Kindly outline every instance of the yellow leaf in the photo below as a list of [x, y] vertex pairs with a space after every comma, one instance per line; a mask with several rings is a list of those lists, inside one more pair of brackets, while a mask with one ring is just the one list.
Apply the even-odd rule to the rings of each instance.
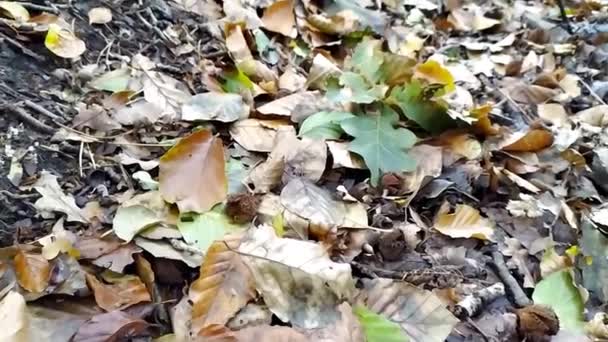
[[0, 1], [0, 8], [8, 13], [8, 15], [17, 21], [21, 22], [25, 22], [29, 21], [30, 17], [28, 10], [20, 4], [16, 2], [10, 1]]
[[454, 78], [450, 72], [438, 62], [433, 60], [429, 60], [424, 63], [420, 65], [416, 69], [415, 76], [419, 79], [423, 79], [431, 83], [431, 84], [436, 83], [444, 85], [446, 92], [453, 92], [456, 88], [454, 82]]
[[85, 43], [74, 35], [71, 31], [56, 24], [50, 24], [48, 30], [45, 40], [45, 46], [56, 55], [63, 58], [75, 58], [86, 52], [86, 47]]
[[478, 210], [470, 206], [462, 204], [463, 205], [457, 205], [454, 213], [449, 214], [447, 208], [439, 211], [435, 220], [434, 228], [440, 232], [453, 238], [474, 238], [482, 240], [491, 240], [494, 230], [492, 222], [481, 216]]
[[471, 116], [477, 119], [473, 124], [473, 131], [477, 134], [485, 136], [489, 136], [498, 134], [498, 128], [493, 125], [489, 118], [489, 114], [492, 109], [492, 105], [486, 104], [479, 107], [475, 108], [471, 110]]
[[552, 145], [554, 139], [552, 133], [546, 130], [542, 129], [532, 129], [521, 136], [521, 134], [517, 134], [518, 139], [513, 142], [502, 148], [504, 151], [517, 152], [536, 152], [541, 150]]

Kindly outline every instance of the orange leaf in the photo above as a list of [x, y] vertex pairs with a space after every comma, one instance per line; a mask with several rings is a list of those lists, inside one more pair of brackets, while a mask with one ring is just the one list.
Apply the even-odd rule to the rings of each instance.
[[498, 134], [498, 128], [494, 126], [491, 122], [489, 118], [489, 113], [491, 112], [492, 106], [488, 104], [486, 104], [471, 110], [471, 115], [477, 119], [473, 125], [473, 131], [477, 134], [485, 136], [489, 136]]
[[182, 139], [160, 158], [159, 173], [159, 185], [161, 194], [167, 202], [176, 203], [181, 212], [193, 211], [201, 213], [209, 210], [216, 204], [222, 202], [227, 196], [227, 183], [223, 145], [221, 139], [212, 135], [209, 130], [200, 130]]
[[543, 149], [552, 145], [553, 141], [553, 135], [549, 131], [542, 129], [532, 129], [526, 133], [516, 141], [502, 148], [504, 151], [519, 152], [534, 152], [539, 151]]
[[241, 259], [239, 255], [229, 250], [238, 248], [241, 237], [234, 236], [226, 237], [224, 241], [217, 241], [212, 244], [207, 251], [205, 259], [201, 267], [199, 278], [191, 285], [189, 297], [193, 303], [192, 314], [192, 330], [195, 335], [204, 328], [212, 324], [225, 325], [230, 318], [255, 297], [255, 285], [250, 272]]
[[94, 295], [96, 303], [103, 309], [109, 312], [116, 310], [120, 310], [143, 301], [151, 301], [150, 295], [142, 281], [137, 276], [124, 276], [114, 280], [114, 284], [105, 284], [98, 280], [94, 275], [86, 274], [86, 280]]
[[295, 20], [294, 9], [292, 0], [279, 0], [265, 9], [262, 19], [265, 28], [271, 31], [279, 33], [292, 38], [296, 38], [297, 32], [295, 29]]
[[48, 285], [50, 276], [50, 263], [41, 255], [27, 253], [19, 249], [14, 259], [16, 275], [19, 285], [30, 292], [36, 293], [40, 293], [46, 289]]

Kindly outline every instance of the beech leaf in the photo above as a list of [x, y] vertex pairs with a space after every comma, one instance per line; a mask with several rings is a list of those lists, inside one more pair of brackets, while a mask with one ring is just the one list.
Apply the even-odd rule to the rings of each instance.
[[447, 210], [440, 210], [435, 220], [434, 228], [440, 232], [453, 238], [475, 238], [483, 240], [491, 240], [494, 232], [493, 223], [487, 219], [482, 217], [477, 209], [463, 204], [461, 205], [457, 205], [454, 213], [449, 214]]
[[32, 254], [19, 250], [16, 255], [14, 260], [17, 279], [19, 285], [28, 291], [34, 293], [41, 293], [47, 288], [51, 274], [51, 265], [42, 255]]
[[225, 171], [225, 162], [222, 141], [207, 130], [200, 130], [182, 139], [160, 158], [159, 171], [159, 188], [163, 197], [167, 202], [176, 203], [181, 212], [195, 211], [200, 213], [208, 211], [216, 204], [224, 200], [227, 194], [227, 177]]

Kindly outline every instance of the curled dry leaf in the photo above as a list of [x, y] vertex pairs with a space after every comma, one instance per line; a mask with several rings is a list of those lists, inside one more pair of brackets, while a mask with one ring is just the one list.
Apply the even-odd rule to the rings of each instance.
[[143, 252], [140, 248], [132, 244], [126, 244], [108, 253], [103, 255], [96, 259], [92, 261], [93, 264], [100, 267], [106, 268], [114, 272], [121, 273], [123, 272], [125, 267], [131, 264], [135, 261], [134, 259], [134, 255]]
[[420, 289], [408, 283], [381, 278], [364, 282], [366, 288], [358, 295], [358, 301], [366, 306], [373, 312], [379, 314], [400, 325], [413, 342], [435, 342], [444, 341], [458, 321], [446, 307], [444, 303], [432, 292]]
[[14, 260], [17, 279], [19, 285], [28, 291], [34, 293], [41, 293], [47, 288], [51, 274], [51, 264], [41, 255], [29, 253], [19, 249]]
[[45, 40], [45, 46], [56, 55], [63, 58], [76, 58], [83, 54], [86, 50], [85, 42], [76, 37], [70, 30], [57, 24], [50, 24], [47, 33]]
[[482, 217], [477, 209], [464, 204], [456, 205], [455, 211], [450, 214], [446, 205], [442, 207], [437, 214], [434, 224], [434, 228], [440, 232], [453, 238], [474, 238], [484, 240], [491, 240], [494, 232], [494, 226], [491, 221]]
[[113, 284], [106, 284], [97, 279], [94, 275], [86, 274], [87, 283], [93, 292], [97, 305], [108, 312], [116, 310], [120, 310], [135, 304], [142, 302], [147, 302], [151, 301], [150, 295], [144, 283], [136, 276], [130, 276], [128, 275], [112, 279]]
[[349, 299], [353, 295], [354, 285], [349, 264], [343, 264], [332, 262], [323, 247], [312, 242], [277, 237], [272, 227], [263, 225], [256, 228], [250, 229], [238, 249], [242, 254], [243, 259], [250, 269], [256, 282], [256, 287], [263, 297], [265, 302], [273, 313], [281, 320], [305, 328], [316, 328], [331, 325], [340, 317], [336, 307], [341, 301]]
[[160, 191], [167, 202], [176, 203], [181, 212], [193, 211], [201, 213], [209, 210], [216, 204], [224, 200], [227, 194], [227, 179], [225, 171], [225, 165], [223, 145], [219, 137], [213, 136], [209, 130], [200, 130], [182, 139], [173, 147], [161, 157], [159, 168], [159, 183]]
[[193, 304], [192, 313], [192, 329], [194, 336], [206, 326], [214, 324], [224, 325], [255, 296], [255, 285], [251, 273], [238, 254], [233, 251], [240, 244], [241, 238], [237, 236], [229, 236], [222, 240], [214, 242], [207, 251], [204, 262], [201, 266], [199, 278], [193, 282], [188, 295]]
[[112, 13], [110, 9], [105, 7], [96, 7], [89, 10], [88, 14], [89, 20], [89, 24], [106, 24], [112, 21]]
[[49, 212], [58, 211], [67, 214], [67, 221], [84, 223], [88, 222], [81, 209], [76, 205], [75, 200], [71, 195], [66, 195], [57, 182], [57, 177], [46, 171], [42, 171], [40, 177], [34, 185], [34, 188], [43, 196], [34, 203], [39, 212]]

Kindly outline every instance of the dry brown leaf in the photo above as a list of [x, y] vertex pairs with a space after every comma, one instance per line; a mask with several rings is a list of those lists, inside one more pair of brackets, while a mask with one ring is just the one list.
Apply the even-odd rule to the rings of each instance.
[[416, 194], [422, 186], [434, 178], [440, 176], [443, 168], [443, 159], [442, 148], [440, 147], [428, 145], [418, 145], [409, 150], [408, 152], [412, 158], [416, 159], [416, 170], [412, 172], [403, 173], [403, 188], [405, 192]]
[[240, 25], [234, 25], [226, 27], [226, 46], [228, 50], [237, 64], [246, 61], [253, 60], [253, 56], [249, 48], [242, 29]]
[[540, 104], [545, 102], [557, 95], [561, 91], [557, 89], [552, 89], [536, 85], [531, 85], [526, 83], [520, 79], [506, 78], [503, 82], [504, 90], [513, 101], [528, 104]]
[[125, 267], [133, 263], [134, 261], [134, 254], [141, 253], [142, 251], [141, 249], [133, 244], [126, 244], [110, 252], [99, 257], [92, 261], [93, 264], [97, 266], [109, 269], [114, 272], [121, 273], [123, 272]]
[[485, 17], [481, 8], [477, 5], [473, 4], [469, 4], [455, 9], [451, 11], [448, 17], [448, 21], [457, 29], [463, 31], [479, 31], [487, 29], [500, 24], [500, 21], [492, 18]]
[[434, 224], [434, 228], [440, 232], [453, 238], [474, 238], [484, 240], [491, 240], [494, 232], [494, 226], [492, 222], [487, 219], [482, 217], [477, 209], [464, 204], [457, 205], [454, 213], [448, 213], [447, 205], [442, 207], [437, 214]]
[[135, 304], [142, 302], [147, 302], [151, 301], [150, 295], [144, 283], [137, 276], [125, 276], [113, 279], [114, 284], [106, 284], [97, 279], [94, 275], [86, 274], [86, 280], [94, 295], [96, 303], [103, 309], [109, 312], [116, 310], [120, 310]]
[[477, 119], [473, 124], [473, 131], [477, 134], [485, 136], [489, 136], [498, 134], [498, 129], [495, 124], [494, 126], [489, 118], [489, 114], [492, 110], [492, 106], [488, 104], [484, 105], [471, 110], [471, 116]]
[[227, 194], [227, 180], [225, 169], [224, 151], [221, 139], [215, 136], [208, 130], [200, 130], [182, 139], [160, 158], [159, 173], [159, 187], [164, 199], [168, 202], [177, 204], [181, 212], [192, 211], [201, 213], [209, 210], [216, 204], [224, 200]]
[[212, 324], [226, 325], [227, 321], [232, 317], [252, 299], [255, 298], [255, 284], [249, 270], [242, 261], [240, 256], [231, 250], [239, 247], [241, 236], [230, 236], [221, 241], [214, 242], [208, 249], [197, 280], [192, 283], [189, 293], [189, 297], [193, 304], [192, 313], [192, 330], [195, 336], [205, 327]]
[[527, 190], [533, 193], [539, 193], [542, 191], [538, 187], [523, 178], [512, 172], [506, 169], [503, 169], [502, 172], [506, 177], [518, 186]]
[[442, 134], [439, 139], [442, 145], [446, 147], [448, 151], [452, 152], [453, 156], [451, 158], [447, 158], [442, 162], [447, 166], [452, 164], [456, 161], [464, 157], [468, 160], [473, 160], [481, 157], [482, 149], [480, 142], [472, 136], [466, 133], [462, 133], [457, 131], [449, 131]]
[[263, 115], [273, 115], [286, 116], [290, 117], [292, 122], [301, 122], [309, 116], [318, 112], [325, 110], [331, 110], [336, 109], [336, 104], [330, 103], [320, 91], [303, 91], [285, 96], [256, 108], [259, 113]]
[[568, 124], [568, 115], [566, 111], [562, 105], [557, 103], [552, 103], [548, 104], [539, 104], [537, 108], [538, 114], [540, 118], [556, 127], [562, 127]]
[[110, 238], [88, 237], [82, 237], [75, 242], [74, 246], [80, 253], [80, 259], [95, 259], [105, 254], [109, 253], [118, 248], [122, 245], [122, 242], [115, 239]]
[[270, 31], [283, 34], [283, 35], [294, 39], [297, 35], [297, 31], [295, 27], [295, 20], [293, 0], [278, 0], [264, 10], [264, 14], [262, 20], [264, 27]]
[[48, 286], [51, 273], [51, 265], [43, 256], [26, 252], [22, 250], [18, 250], [14, 260], [17, 279], [19, 285], [28, 291], [34, 293], [42, 293]]
[[544, 149], [552, 145], [554, 139], [551, 132], [543, 129], [533, 129], [526, 132], [518, 132], [509, 137], [507, 145], [502, 147], [502, 150], [514, 152], [536, 152]]
[[327, 145], [332, 156], [333, 164], [332, 168], [340, 168], [342, 167], [356, 169], [367, 169], [365, 163], [361, 157], [356, 154], [352, 153], [349, 149], [349, 145], [347, 142], [325, 141]]
[[279, 127], [287, 125], [288, 122], [281, 120], [269, 120], [247, 119], [238, 121], [231, 125], [230, 130], [230, 134], [235, 141], [249, 151], [260, 152], [271, 152], [273, 148], [275, 140]]
[[146, 321], [132, 316], [122, 311], [114, 311], [95, 316], [83, 324], [74, 335], [70, 341], [73, 342], [114, 342], [127, 340], [134, 336], [143, 336], [149, 325]]

